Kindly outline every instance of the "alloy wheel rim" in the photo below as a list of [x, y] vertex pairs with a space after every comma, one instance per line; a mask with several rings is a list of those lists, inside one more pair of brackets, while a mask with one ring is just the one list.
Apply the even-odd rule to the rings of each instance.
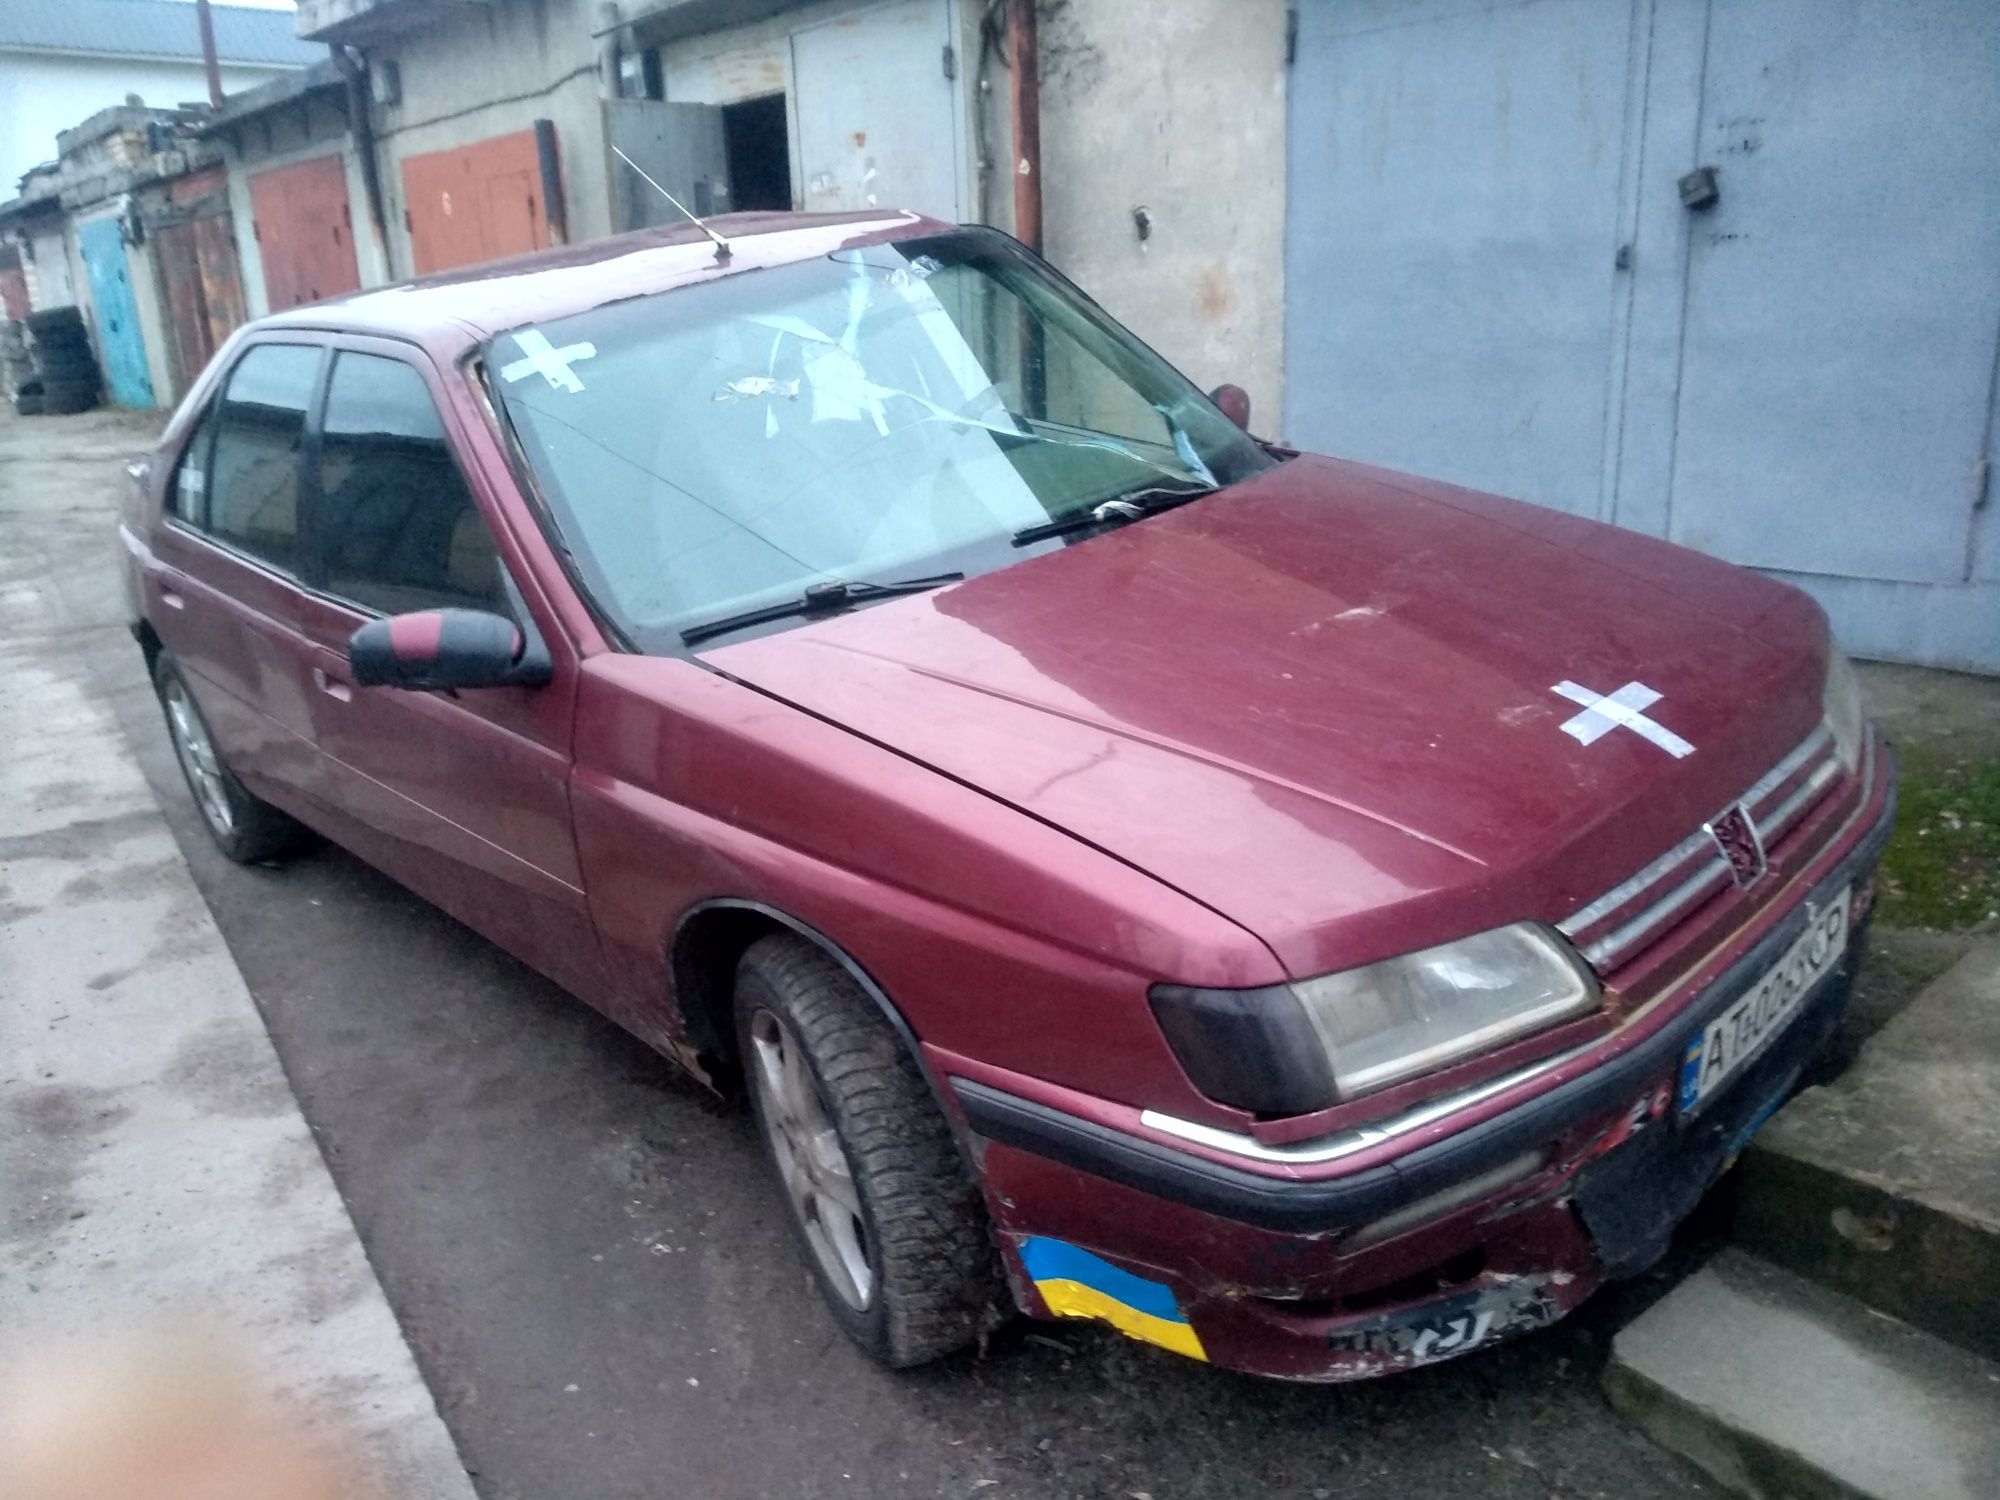
[[790, 1026], [769, 1010], [759, 1009], [751, 1018], [751, 1080], [758, 1097], [759, 1115], [788, 1199], [827, 1282], [853, 1310], [866, 1311], [872, 1299], [875, 1280], [870, 1239], [850, 1163]]
[[234, 821], [221, 766], [205, 727], [183, 684], [176, 680], [169, 683], [166, 693], [167, 716], [175, 749], [194, 791], [197, 804], [210, 825], [225, 836], [233, 832]]

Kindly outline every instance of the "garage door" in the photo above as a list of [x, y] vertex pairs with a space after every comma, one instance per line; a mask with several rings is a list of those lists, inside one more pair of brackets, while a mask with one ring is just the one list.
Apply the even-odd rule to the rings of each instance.
[[1614, 521], [1785, 576], [1814, 592], [1857, 651], [2000, 670], [2000, 526], [1984, 497], [1992, 452], [2000, 286], [2000, 4], [1977, 0], [1332, 0], [1301, 6], [1288, 147], [1286, 436], [1304, 444]]
[[357, 290], [360, 284], [352, 233], [347, 183], [342, 157], [336, 153], [251, 175], [249, 180], [254, 235], [262, 265], [269, 312], [275, 312]]
[[413, 268], [418, 275], [463, 266], [547, 247], [551, 243], [541, 196], [539, 155], [533, 129], [480, 141], [467, 146], [406, 157], [401, 168]]

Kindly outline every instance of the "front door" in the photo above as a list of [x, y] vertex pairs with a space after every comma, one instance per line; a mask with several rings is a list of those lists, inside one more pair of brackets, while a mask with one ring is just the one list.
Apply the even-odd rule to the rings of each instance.
[[[327, 386], [310, 486], [316, 591], [305, 603], [305, 628], [315, 645], [313, 721], [343, 827], [336, 835], [366, 858], [574, 992], [593, 997], [600, 990], [598, 948], [582, 890], [568, 803], [574, 669], [551, 616], [539, 619], [500, 557], [500, 547], [455, 458], [427, 372], [413, 351], [386, 341], [342, 340]], [[481, 609], [501, 613], [544, 637], [556, 661], [556, 680], [546, 686], [426, 693], [354, 684], [345, 643], [370, 618], [439, 608]]]
[[149, 408], [156, 404], [131, 284], [123, 239], [117, 220], [105, 217], [82, 224], [78, 234], [90, 284], [92, 307], [107, 390], [116, 405], [133, 408]]

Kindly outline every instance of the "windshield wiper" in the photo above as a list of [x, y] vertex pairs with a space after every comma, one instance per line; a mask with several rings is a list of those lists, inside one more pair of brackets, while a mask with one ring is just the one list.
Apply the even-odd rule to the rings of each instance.
[[835, 580], [812, 585], [796, 598], [689, 627], [680, 632], [683, 644], [690, 644], [752, 626], [797, 616], [809, 616], [857, 604], [925, 591], [964, 579], [963, 572], [953, 572], [886, 583]]
[[1102, 502], [1087, 510], [1024, 528], [1013, 535], [1012, 546], [1019, 547], [1073, 532], [1143, 518], [1215, 492], [1221, 486], [1206, 484], [1147, 487]]

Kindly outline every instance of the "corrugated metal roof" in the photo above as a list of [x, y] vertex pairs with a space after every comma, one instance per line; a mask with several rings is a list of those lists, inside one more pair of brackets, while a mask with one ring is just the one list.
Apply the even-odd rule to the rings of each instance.
[[[0, 48], [57, 53], [92, 53], [122, 56], [200, 59], [201, 51], [195, 6], [182, 0], [0, 0]], [[304, 66], [327, 56], [324, 46], [297, 38], [292, 11], [215, 4], [211, 7], [218, 57], [223, 63]]]

